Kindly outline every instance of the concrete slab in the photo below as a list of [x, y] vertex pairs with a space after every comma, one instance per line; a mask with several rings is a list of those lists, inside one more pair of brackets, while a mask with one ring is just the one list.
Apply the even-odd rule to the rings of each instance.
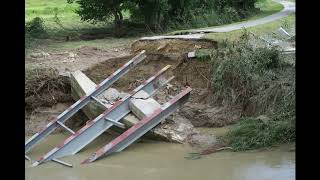
[[[70, 81], [76, 85], [77, 83], [77, 88], [74, 90], [81, 91], [77, 94], [84, 94], [88, 93], [93, 90], [96, 86], [96, 84], [88, 78], [85, 74], [80, 71], [76, 71], [71, 73], [71, 78], [74, 80]], [[73, 85], [72, 87], [74, 87]]]
[[[77, 100], [84, 95], [90, 93], [96, 86], [97, 85], [83, 73], [80, 71], [76, 71], [72, 73], [71, 74], [71, 90], [72, 96], [74, 100]], [[108, 108], [112, 106], [110, 103], [114, 103], [113, 102], [122, 97], [126, 95], [126, 93], [121, 93], [117, 91], [117, 90], [113, 88], [110, 88], [107, 90], [102, 94], [98, 96], [98, 100], [99, 98]], [[92, 103], [90, 103], [82, 109], [85, 114], [91, 119], [95, 118], [96, 117], [104, 111], [106, 109], [101, 104], [97, 103], [93, 100]], [[121, 121], [122, 123], [126, 125], [126, 127], [130, 127], [134, 124], [135, 124], [140, 120], [132, 114], [128, 114], [128, 115], [124, 117]], [[105, 103], [106, 102], [110, 102], [109, 103]]]
[[[87, 76], [80, 71], [78, 71], [71, 74], [70, 79], [71, 77], [71, 88], [72, 96], [76, 101], [81, 97], [89, 92], [96, 87], [96, 84], [90, 80]], [[170, 130], [166, 129], [158, 128], [157, 127], [153, 130], [152, 130], [145, 135], [144, 138], [149, 139], [158, 140], [162, 140], [172, 142], [182, 143], [183, 141], [176, 137], [181, 136], [175, 133], [175, 129]], [[95, 118], [105, 110], [105, 107], [99, 104], [94, 101], [90, 103], [82, 109], [85, 114], [91, 119]], [[125, 127], [128, 128], [135, 124], [139, 122], [139, 118], [133, 113], [130, 113], [121, 120], [119, 121], [125, 125]], [[146, 104], [145, 102], [141, 102], [136, 105], [140, 108], [142, 104], [144, 107], [148, 107], [147, 112], [145, 108], [140, 114], [148, 114], [153, 108], [154, 110], [154, 106], [160, 106], [153, 103], [148, 103], [153, 100], [148, 99]], [[114, 126], [106, 132], [116, 135], [123, 133], [123, 129], [118, 127]], [[147, 97], [145, 93], [141, 92], [135, 95], [136, 98], [142, 98]], [[134, 101], [144, 100], [142, 99], [136, 99]], [[123, 97], [126, 94], [120, 93]], [[148, 106], [152, 106], [151, 108]], [[99, 99], [102, 100], [104, 99]]]
[[[132, 97], [129, 103], [129, 107], [130, 107], [132, 112], [140, 119], [141, 119], [152, 114], [155, 110], [161, 107], [161, 106], [157, 101], [152, 98], [150, 98], [144, 99], [149, 96], [148, 93], [144, 92], [145, 91], [142, 91], [138, 92], [134, 97], [133, 99]], [[139, 97], [141, 98], [136, 98]]]
[[146, 92], [142, 90], [141, 90], [132, 96], [134, 97], [132, 98], [139, 99], [145, 99], [149, 98], [150, 95]]

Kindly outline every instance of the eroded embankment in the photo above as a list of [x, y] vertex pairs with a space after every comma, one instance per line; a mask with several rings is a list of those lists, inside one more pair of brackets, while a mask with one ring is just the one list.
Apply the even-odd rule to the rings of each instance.
[[[210, 70], [211, 62], [206, 62], [192, 61], [185, 59], [182, 57], [175, 59], [170, 58], [163, 55], [148, 55], [148, 57], [135, 68], [115, 83], [113, 87], [122, 91], [126, 91], [131, 90], [141, 84], [141, 83], [160, 69], [167, 65], [172, 65], [172, 67], [168, 74], [175, 76], [174, 80], [169, 84], [174, 85], [166, 92], [162, 91], [154, 98], [166, 100], [165, 94], [173, 95], [171, 93], [178, 92], [180, 88], [187, 85], [192, 87], [191, 97], [188, 102], [180, 108], [179, 114], [184, 117], [190, 120], [193, 125], [197, 127], [220, 127], [236, 122], [240, 115], [240, 109], [233, 108], [232, 111], [223, 107], [216, 107], [210, 100], [211, 93], [210, 78], [211, 73]], [[101, 82], [106, 77], [113, 73], [116, 69], [129, 60], [132, 56], [116, 58], [100, 63], [83, 72], [96, 83]]]
[[[160, 102], [164, 102], [169, 100], [171, 96], [179, 92], [182, 87], [187, 85], [193, 88], [189, 101], [176, 112], [165, 123], [160, 125], [162, 129], [166, 129], [166, 123], [170, 123], [170, 121], [182, 121], [191, 124], [196, 127], [219, 127], [234, 123], [240, 118], [240, 109], [227, 107], [218, 107], [212, 102], [210, 97], [212, 93], [210, 82], [211, 73], [211, 63], [193, 60], [186, 58], [188, 52], [203, 48], [217, 48], [216, 42], [204, 41], [162, 40], [156, 41], [135, 42], [132, 46], [133, 54], [146, 48], [147, 54], [147, 58], [119, 80], [112, 87], [124, 92], [128, 92], [138, 86], [145, 80], [167, 65], [172, 65], [168, 74], [175, 76], [174, 80], [169, 83], [172, 85], [160, 91], [154, 98]], [[34, 107], [28, 110], [26, 119], [27, 129], [27, 134], [32, 134], [47, 123], [53, 115], [57, 115], [73, 102], [71, 98], [69, 80], [64, 80], [64, 86], [53, 89], [49, 82], [56, 84], [67, 77], [55, 76], [50, 76], [49, 80], [44, 78], [44, 83], [39, 82], [43, 90], [34, 93], [36, 100], [26, 102], [26, 106]], [[109, 59], [92, 66], [83, 72], [96, 83], [99, 83], [115, 71], [134, 56], [133, 55], [122, 57]], [[88, 119], [80, 111], [69, 123], [69, 127], [77, 128], [83, 125]], [[190, 144], [195, 145], [201, 145], [201, 143], [208, 143], [206, 138], [201, 137], [196, 134], [189, 134], [187, 139]], [[59, 94], [61, 91], [66, 99], [58, 98], [51, 93]], [[37, 105], [36, 102], [46, 96], [50, 96], [41, 104]], [[33, 97], [29, 94], [26, 99]], [[174, 126], [170, 128], [180, 128]]]
[[[179, 110], [178, 114], [184, 118], [188, 119], [196, 127], [220, 127], [234, 123], [239, 119], [241, 111], [241, 107], [218, 107], [211, 99], [212, 91], [211, 87], [212, 63], [208, 61], [202, 61], [192, 60], [187, 58], [187, 53], [198, 49], [207, 48], [217, 48], [217, 43], [210, 41], [181, 40], [165, 39], [166, 40], [150, 41], [136, 41], [132, 46], [133, 54], [142, 50], [146, 50], [147, 54], [147, 58], [136, 67], [114, 84], [114, 88], [124, 91], [132, 90], [133, 88], [137, 86], [164, 66], [168, 65], [172, 66], [168, 74], [175, 76], [175, 77], [171, 83], [172, 88], [167, 91], [179, 91], [180, 88], [187, 85], [192, 87], [193, 91], [192, 91], [190, 100]], [[84, 72], [89, 78], [98, 83], [115, 71], [119, 67], [130, 59], [132, 56], [110, 59], [108, 61], [102, 62], [90, 68]], [[169, 93], [167, 92], [160, 92], [160, 95], [156, 96], [158, 100], [165, 97], [164, 93]]]

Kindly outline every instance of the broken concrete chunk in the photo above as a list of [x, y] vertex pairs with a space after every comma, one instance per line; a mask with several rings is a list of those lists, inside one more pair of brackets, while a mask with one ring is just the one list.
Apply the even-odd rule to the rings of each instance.
[[73, 72], [72, 71], [71, 76], [74, 80], [73, 82], [78, 83], [79, 87], [79, 91], [81, 91], [81, 94], [86, 94], [91, 92], [96, 86], [96, 84], [88, 78], [85, 74], [78, 70], [78, 71]]
[[[96, 86], [96, 84], [88, 78], [85, 74], [80, 71], [76, 71], [72, 73], [71, 74], [71, 75], [74, 80], [73, 82], [78, 84], [79, 91], [81, 91], [81, 94], [87, 94], [91, 92]], [[108, 104], [110, 104], [120, 99], [126, 95], [128, 94], [126, 93], [121, 93], [117, 90], [113, 88], [108, 88], [108, 89], [98, 96], [98, 98], [102, 100], [102, 102], [104, 102]], [[74, 85], [73, 88], [75, 87]]]
[[145, 99], [149, 98], [150, 95], [146, 92], [142, 90], [138, 91], [135, 95], [134, 93], [133, 98], [138, 99]]
[[[72, 73], [71, 74], [71, 93], [74, 100], [77, 100], [83, 96], [91, 92], [96, 86], [96, 84], [88, 78], [85, 74], [80, 71], [76, 71]], [[85, 114], [91, 119], [96, 117], [104, 111], [105, 111], [105, 107], [98, 103], [94, 101], [91, 102], [93, 103], [90, 103], [82, 109]], [[104, 102], [111, 102], [116, 95], [116, 94], [119, 96], [123, 96], [127, 93], [119, 93], [116, 89], [110, 88], [102, 94], [103, 99], [99, 95], [98, 97], [105, 105], [109, 109], [112, 105]], [[121, 120], [123, 124], [124, 124], [129, 127], [138, 122], [139, 120], [138, 118], [132, 115], [127, 115]], [[107, 93], [109, 92], [110, 94]], [[106, 99], [109, 98], [111, 99]]]
[[195, 51], [191, 52], [188, 53], [188, 58], [195, 58], [196, 56], [195, 55]]
[[[157, 109], [161, 107], [161, 106], [157, 101], [152, 98], [149, 98], [145, 99], [142, 97], [148, 97], [148, 95], [146, 92], [142, 91], [140, 91], [138, 95], [131, 99], [129, 103], [129, 107], [130, 107], [132, 112], [140, 119], [145, 118], [143, 117], [149, 116]], [[137, 98], [137, 97], [141, 97], [142, 98]]]
[[77, 57], [77, 54], [70, 52], [69, 53], [68, 59], [69, 58], [73, 58]]
[[107, 90], [102, 93], [99, 97], [102, 98], [106, 99], [106, 100], [110, 102], [108, 103], [112, 103], [122, 98], [121, 96], [125, 95], [122, 92], [122, 94], [117, 90], [113, 88], [108, 88]]
[[31, 53], [30, 56], [32, 58], [43, 58], [50, 57], [50, 54], [49, 53], [41, 52], [39, 53]]

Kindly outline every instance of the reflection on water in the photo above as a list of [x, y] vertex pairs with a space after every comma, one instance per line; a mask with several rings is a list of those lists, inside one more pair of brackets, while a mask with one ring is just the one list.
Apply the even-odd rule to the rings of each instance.
[[[105, 144], [108, 137], [103, 135], [91, 144], [76, 155], [62, 158], [60, 159], [74, 165], [72, 169], [53, 162], [44, 163], [36, 167], [32, 167], [29, 161], [25, 161], [26, 177], [27, 180], [106, 180], [128, 180], [129, 178], [133, 180], [137, 179], [142, 180], [157, 179], [178, 180], [193, 180], [197, 179], [206, 180], [220, 179], [233, 180], [291, 180], [295, 179], [295, 152], [289, 152], [287, 147], [278, 148], [273, 150], [256, 152], [221, 152], [205, 156], [196, 160], [188, 160], [184, 158], [192, 150], [188, 147], [184, 145], [159, 142], [152, 142], [138, 143], [134, 144], [122, 152], [114, 155], [103, 158], [93, 163], [86, 165], [81, 165], [80, 162], [85, 159], [97, 149]], [[33, 149], [28, 155], [34, 160], [42, 155], [65, 138], [65, 135], [60, 134], [51, 136]]]

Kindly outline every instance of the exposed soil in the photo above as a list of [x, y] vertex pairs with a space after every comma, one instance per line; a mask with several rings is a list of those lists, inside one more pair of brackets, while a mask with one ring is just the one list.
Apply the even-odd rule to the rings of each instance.
[[[48, 52], [32, 53], [27, 56], [25, 60], [26, 68], [25, 95], [25, 124], [26, 128], [25, 133], [27, 135], [31, 135], [35, 133], [45, 126], [49, 122], [51, 117], [56, 116], [62, 112], [74, 102], [71, 96], [71, 91], [70, 81], [67, 74], [76, 70], [83, 70], [99, 62], [107, 61], [108, 59], [116, 57], [123, 56], [130, 54], [130, 49], [126, 46], [115, 47], [108, 49], [101, 49], [94, 47], [84, 46], [79, 48], [55, 52]], [[75, 130], [80, 126], [79, 122], [85, 122], [87, 119], [82, 112], [78, 112], [67, 124]], [[60, 129], [54, 132], [60, 132]]]
[[28, 56], [27, 56], [25, 61], [27, 66], [34, 65], [39, 66], [43, 68], [48, 67], [53, 68], [58, 70], [60, 74], [67, 74], [68, 72], [72, 72], [78, 70], [83, 70], [99, 62], [105, 61], [111, 58], [125, 56], [130, 54], [130, 50], [126, 47], [120, 47], [108, 49], [101, 49], [94, 47], [85, 46], [75, 49], [67, 50], [60, 52], [48, 52], [32, 53]]
[[[56, 103], [55, 105], [47, 107], [46, 106], [42, 106], [38, 107], [31, 112], [25, 114], [27, 115], [25, 119], [25, 135], [30, 136], [38, 132], [42, 129], [50, 122], [52, 118], [57, 116], [66, 109], [72, 104], [71, 100], [70, 102], [64, 103]], [[82, 111], [78, 111], [69, 121], [66, 121], [66, 126], [70, 127], [75, 131], [77, 130], [84, 125], [84, 123], [87, 119]], [[65, 132], [65, 130], [61, 128], [59, 128], [53, 133], [56, 133]]]
[[142, 50], [147, 50], [145, 51], [149, 54], [158, 55], [164, 55], [173, 58], [177, 58], [188, 53], [188, 52], [203, 48], [205, 49], [212, 48], [217, 48], [218, 46], [217, 42], [209, 40], [203, 39], [194, 40], [190, 39], [191, 40], [185, 39], [187, 40], [181, 39], [161, 39], [159, 40], [145, 40], [135, 41], [132, 45], [131, 47], [132, 53], [136, 53]]
[[240, 117], [242, 110], [241, 106], [240, 108], [232, 107], [223, 107], [213, 106], [209, 104], [193, 103], [189, 103], [184, 105], [181, 109], [182, 113], [183, 111], [183, 116], [188, 119], [191, 119], [192, 124], [196, 127], [222, 127], [227, 125], [232, 124], [238, 121]]
[[[210, 88], [210, 64], [209, 62], [203, 62], [192, 60], [187, 60], [182, 56], [177, 59], [173, 59], [162, 55], [148, 55], [146, 59], [137, 66], [113, 85], [113, 87], [119, 90], [128, 92], [141, 84], [144, 80], [153, 75], [159, 70], [167, 65], [172, 65], [171, 69], [168, 73], [169, 76], [174, 75], [175, 79], [169, 83], [173, 86], [165, 91], [160, 91], [154, 98], [160, 102], [166, 102], [173, 95], [180, 91], [182, 87], [187, 85], [192, 87], [193, 90], [189, 101], [177, 112], [174, 114], [179, 114], [180, 117], [190, 120], [193, 126], [198, 127], [220, 127], [237, 122], [241, 114], [242, 110], [240, 107], [220, 107], [211, 102], [210, 96], [213, 92]], [[133, 56], [128, 56], [126, 57], [109, 59], [108, 61], [102, 62], [84, 71], [85, 74], [96, 83], [100, 82], [128, 61]]]
[[[70, 81], [68, 77], [59, 75], [56, 69], [49, 68], [35, 68], [31, 69], [26, 69], [25, 90], [25, 135], [31, 135], [39, 131], [49, 123], [52, 118], [58, 115], [70, 106], [73, 102], [71, 95], [71, 91]], [[71, 127], [75, 130], [81, 126], [85, 122], [85, 118], [84, 114], [80, 111], [69, 121], [66, 122], [67, 126]], [[54, 132], [60, 132], [62, 129], [58, 129]]]

